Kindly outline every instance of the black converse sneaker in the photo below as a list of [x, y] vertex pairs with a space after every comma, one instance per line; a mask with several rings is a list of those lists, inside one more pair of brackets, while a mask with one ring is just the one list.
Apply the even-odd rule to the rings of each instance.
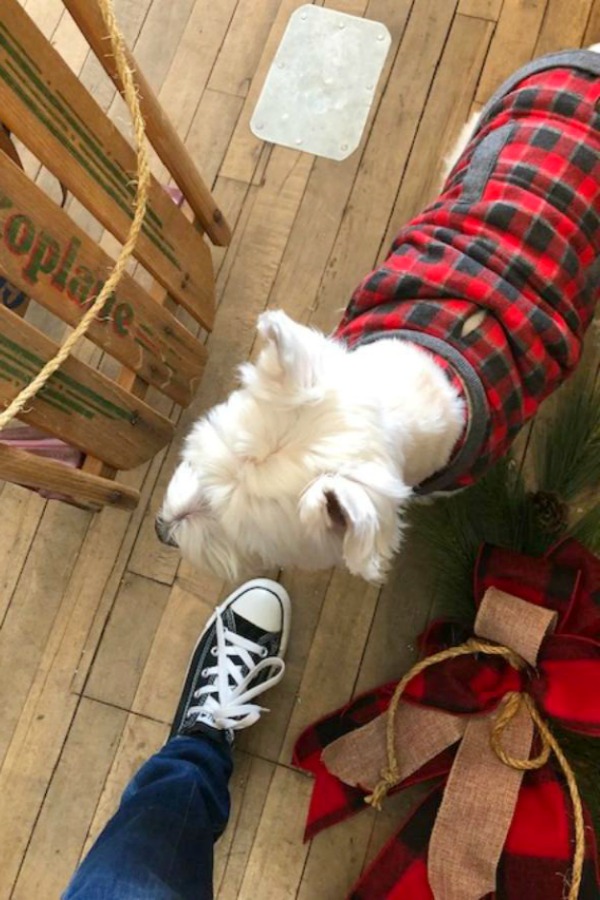
[[221, 604], [210, 618], [195, 647], [169, 737], [200, 732], [211, 733], [222, 732], [231, 740], [234, 731], [253, 725], [265, 709], [250, 701], [282, 680], [285, 667], [282, 657], [286, 649], [289, 633], [291, 610], [289, 597], [282, 585], [267, 579], [255, 579], [244, 584]]

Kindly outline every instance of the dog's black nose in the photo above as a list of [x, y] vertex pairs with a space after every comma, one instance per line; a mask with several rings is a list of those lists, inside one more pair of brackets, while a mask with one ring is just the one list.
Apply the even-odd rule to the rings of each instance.
[[174, 547], [178, 547], [177, 543], [171, 533], [169, 528], [159, 516], [155, 520], [155, 531], [158, 538], [162, 543]]

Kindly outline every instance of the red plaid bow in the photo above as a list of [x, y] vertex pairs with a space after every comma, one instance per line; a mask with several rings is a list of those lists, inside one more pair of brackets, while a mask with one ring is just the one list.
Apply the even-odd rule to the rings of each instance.
[[[488, 587], [494, 586], [531, 603], [557, 611], [557, 628], [542, 641], [536, 670], [517, 671], [503, 658], [465, 656], [433, 666], [411, 680], [402, 698], [416, 704], [458, 714], [469, 715], [493, 711], [508, 692], [529, 692], [546, 718], [574, 731], [593, 737], [600, 737], [600, 561], [571, 539], [556, 547], [545, 558], [533, 558], [487, 546], [483, 547], [475, 571], [475, 599], [478, 606]], [[495, 898], [510, 900], [562, 900], [573, 857], [572, 811], [562, 775], [550, 761], [542, 768], [525, 774], [499, 866]], [[306, 838], [364, 808], [365, 791], [344, 784], [328, 772], [320, 757], [323, 748], [343, 735], [366, 724], [386, 710], [395, 686], [392, 682], [365, 695], [305, 730], [296, 744], [293, 762], [316, 776], [306, 830]], [[350, 893], [353, 900], [397, 900], [430, 900], [433, 896], [427, 878], [428, 842], [443, 794], [443, 782], [418, 806]], [[432, 625], [421, 641], [426, 656], [461, 643], [470, 636], [466, 628], [441, 621]], [[600, 894], [594, 834], [586, 812], [586, 858], [580, 900], [597, 900]], [[457, 746], [444, 751], [394, 789], [399, 790], [410, 784], [449, 775]]]

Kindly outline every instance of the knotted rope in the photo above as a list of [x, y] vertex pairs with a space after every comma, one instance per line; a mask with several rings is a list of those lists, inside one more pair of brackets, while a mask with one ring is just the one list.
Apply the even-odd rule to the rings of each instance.
[[44, 366], [37, 375], [12, 401], [0, 415], [0, 432], [4, 429], [31, 401], [70, 355], [76, 345], [85, 334], [93, 321], [100, 313], [108, 299], [114, 292], [133, 253], [142, 228], [147, 206], [151, 178], [150, 165], [145, 134], [145, 125], [140, 106], [134, 74], [127, 58], [123, 37], [115, 17], [112, 0], [97, 0], [110, 39], [111, 49], [114, 56], [125, 99], [133, 121], [137, 159], [136, 194], [133, 207], [134, 213], [127, 237], [118, 256], [111, 274], [98, 295], [75, 328], [64, 341], [55, 355]]
[[[577, 900], [581, 884], [585, 854], [585, 844], [583, 806], [573, 771], [547, 724], [542, 717], [529, 694], [513, 692], [506, 694], [491, 729], [490, 743], [499, 760], [507, 766], [522, 771], [540, 769], [553, 753], [566, 780], [573, 808], [574, 820], [575, 844], [572, 879], [569, 888], [568, 900]], [[387, 767], [381, 773], [381, 779], [365, 802], [380, 810], [383, 799], [401, 780], [396, 753], [395, 718], [399, 702], [406, 687], [412, 679], [431, 666], [447, 660], [477, 653], [501, 657], [507, 660], [512, 667], [518, 670], [525, 668], [527, 662], [509, 648], [471, 638], [463, 644], [437, 653], [415, 664], [397, 684], [388, 708], [386, 726]], [[521, 759], [513, 757], [505, 752], [501, 744], [502, 733], [523, 706], [528, 711], [540, 737], [542, 749], [538, 756], [532, 759]]]

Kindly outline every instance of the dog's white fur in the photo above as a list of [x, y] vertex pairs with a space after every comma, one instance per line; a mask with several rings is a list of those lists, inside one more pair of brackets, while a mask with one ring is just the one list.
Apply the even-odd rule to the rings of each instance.
[[[344, 563], [350, 571], [372, 581], [382, 580], [402, 537], [402, 510], [415, 486], [445, 466], [464, 426], [464, 408], [447, 378], [426, 351], [409, 343], [384, 339], [351, 352], [332, 339], [292, 321], [281, 311], [263, 313], [257, 326], [264, 345], [256, 363], [240, 367], [241, 387], [196, 424], [185, 441], [182, 460], [171, 480], [156, 524], [161, 538], [175, 541], [188, 559], [233, 580], [245, 565], [285, 566], [294, 564], [306, 568], [321, 568]], [[476, 115], [466, 124], [452, 153], [445, 159], [446, 175], [466, 147], [477, 121]]]
[[182, 461], [170, 482], [159, 518], [161, 528], [176, 541], [185, 557], [233, 579], [242, 565], [255, 563], [321, 568], [343, 563], [354, 573], [373, 581], [381, 580], [400, 541], [402, 522], [398, 513], [414, 486], [446, 464], [464, 425], [463, 405], [440, 368], [425, 351], [408, 343], [385, 339], [350, 352], [339, 343], [274, 311], [262, 314], [257, 328], [265, 344], [256, 363], [240, 367], [241, 387], [194, 426], [185, 443]]

